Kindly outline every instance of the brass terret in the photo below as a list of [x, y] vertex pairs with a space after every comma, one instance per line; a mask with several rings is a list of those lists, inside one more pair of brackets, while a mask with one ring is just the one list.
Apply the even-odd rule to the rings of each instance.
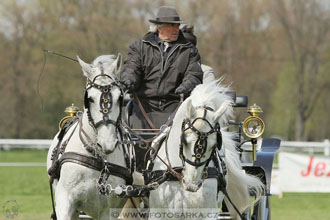
[[79, 109], [76, 105], [75, 107], [73, 103], [71, 106], [67, 107], [66, 108], [64, 112], [68, 115], [64, 117], [63, 117], [59, 123], [59, 130], [61, 130], [61, 129], [65, 123], [66, 122], [72, 118], [79, 110]]
[[260, 106], [259, 106], [255, 104], [251, 106], [250, 106], [247, 111], [251, 116], [257, 116], [261, 113], [263, 112], [263, 111]]
[[75, 113], [79, 111], [79, 108], [72, 103], [72, 105], [66, 108], [64, 112], [66, 113], [71, 117], [72, 117], [76, 114]]

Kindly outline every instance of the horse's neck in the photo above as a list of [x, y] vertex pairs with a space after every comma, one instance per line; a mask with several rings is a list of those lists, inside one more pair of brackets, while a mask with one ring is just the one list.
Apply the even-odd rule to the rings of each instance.
[[[87, 143], [89, 145], [93, 144], [91, 143], [96, 143], [97, 135], [97, 134], [94, 129], [90, 124], [86, 110], [85, 110], [82, 116], [81, 121], [81, 123], [79, 120], [77, 127], [74, 132], [75, 132], [73, 136], [72, 137], [72, 144], [68, 144], [66, 151], [68, 151], [80, 153], [84, 154], [88, 156], [92, 156], [90, 152], [88, 152], [84, 146], [83, 142]], [[118, 145], [113, 152], [105, 156], [107, 161], [117, 165], [125, 166], [124, 154], [123, 149], [121, 145]], [[88, 137], [84, 134], [85, 132], [88, 136]], [[82, 136], [83, 140], [82, 142], [81, 138]]]
[[[90, 123], [92, 123], [88, 120], [88, 116], [86, 108], [82, 116], [81, 123], [79, 126], [80, 132], [82, 131], [87, 132], [85, 133], [89, 135], [88, 136], [91, 140], [91, 141], [95, 142], [97, 137], [97, 134], [93, 127], [92, 127]], [[83, 135], [85, 139], [87, 138]]]

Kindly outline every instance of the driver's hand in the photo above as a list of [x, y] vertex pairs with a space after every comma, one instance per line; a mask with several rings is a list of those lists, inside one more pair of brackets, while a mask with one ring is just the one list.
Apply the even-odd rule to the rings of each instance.
[[121, 82], [124, 86], [125, 88], [124, 89], [129, 91], [131, 94], [134, 90], [134, 85], [132, 81], [128, 79], [126, 80], [121, 81]]
[[181, 86], [180, 88], [180, 86], [175, 90], [175, 94], [187, 94], [188, 93], [186, 88], [185, 88]]

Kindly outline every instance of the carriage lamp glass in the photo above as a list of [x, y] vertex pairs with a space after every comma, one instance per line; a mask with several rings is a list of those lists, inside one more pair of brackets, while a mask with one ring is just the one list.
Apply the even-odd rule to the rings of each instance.
[[257, 138], [261, 136], [263, 134], [265, 125], [262, 119], [256, 116], [250, 116], [244, 120], [243, 125], [243, 131], [246, 136], [250, 138]]

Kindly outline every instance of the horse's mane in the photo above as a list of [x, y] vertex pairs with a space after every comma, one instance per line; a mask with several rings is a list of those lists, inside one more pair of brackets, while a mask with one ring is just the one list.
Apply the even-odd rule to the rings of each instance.
[[109, 68], [114, 69], [114, 67], [111, 67], [111, 66], [116, 59], [116, 56], [114, 55], [101, 55], [97, 57], [91, 64], [92, 67], [99, 67], [97, 68], [105, 70], [109, 70], [111, 71], [107, 71], [108, 75], [109, 73], [114, 80], [116, 77], [114, 72]]
[[101, 55], [97, 57], [92, 63], [93, 66], [104, 65], [111, 65], [113, 63], [116, 58], [116, 56], [114, 55]]
[[[221, 85], [221, 84], [223, 80], [219, 79], [220, 80], [214, 80], [198, 85], [192, 92], [190, 98], [194, 107], [206, 106], [211, 108], [216, 111], [221, 105], [224, 101], [228, 100], [232, 100], [232, 98], [226, 93], [230, 91], [230, 87], [226, 85]], [[233, 110], [232, 107], [229, 107], [222, 118], [220, 119], [225, 119], [233, 114]], [[219, 122], [221, 123], [223, 121], [222, 120]]]

